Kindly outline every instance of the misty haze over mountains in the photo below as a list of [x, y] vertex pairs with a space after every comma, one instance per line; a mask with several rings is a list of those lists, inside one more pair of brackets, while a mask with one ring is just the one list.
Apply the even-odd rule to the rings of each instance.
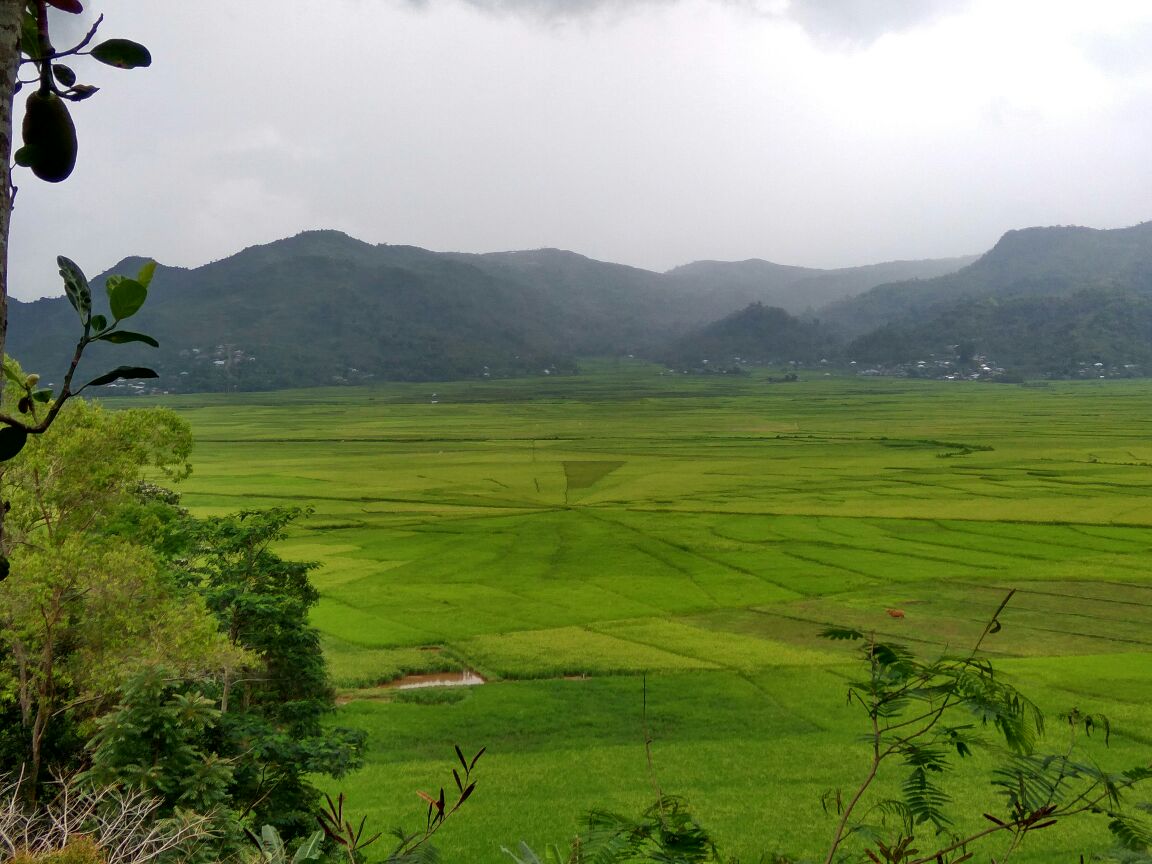
[[[734, 370], [754, 364], [851, 369], [972, 363], [976, 357], [1018, 374], [1059, 376], [1095, 367], [1139, 375], [1152, 368], [1152, 222], [1125, 229], [1033, 228], [1009, 232], [984, 256], [924, 261], [899, 261], [835, 270], [819, 270], [761, 261], [697, 261], [663, 273], [598, 261], [557, 249], [482, 254], [438, 253], [414, 247], [367, 244], [335, 231], [313, 231], [260, 246], [194, 269], [158, 267], [149, 301], [133, 324], [160, 339], [160, 350], [124, 345], [86, 357], [81, 375], [124, 363], [149, 365], [161, 374], [146, 386], [172, 391], [266, 389], [386, 380], [431, 380], [573, 373], [579, 356], [632, 354], [688, 370]], [[79, 332], [74, 312], [63, 297], [11, 304], [10, 351], [29, 370], [57, 383]], [[134, 273], [143, 259], [127, 259], [113, 272]]]

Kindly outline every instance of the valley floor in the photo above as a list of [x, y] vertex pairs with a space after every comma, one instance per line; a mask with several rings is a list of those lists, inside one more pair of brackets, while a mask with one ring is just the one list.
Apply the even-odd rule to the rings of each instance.
[[[448, 861], [499, 862], [501, 845], [564, 843], [590, 806], [640, 810], [660, 790], [685, 796], [728, 853], [748, 863], [765, 851], [816, 856], [832, 830], [821, 794], [850, 786], [863, 774], [862, 716], [845, 702], [845, 682], [854, 673], [852, 648], [817, 636], [832, 622], [872, 630], [928, 653], [970, 646], [1010, 587], [1018, 590], [986, 647], [1000, 669], [1049, 711], [1102, 711], [1112, 719], [1111, 745], [1094, 753], [1105, 764], [1147, 764], [1152, 745], [1152, 581], [1147, 564], [1152, 541], [1152, 381], [1067, 382], [1038, 387], [886, 379], [824, 378], [770, 385], [761, 377], [672, 378], [645, 364], [604, 362], [574, 378], [168, 398], [193, 424], [198, 448], [183, 502], [202, 514], [297, 502], [317, 508], [280, 553], [322, 563], [314, 578], [323, 598], [315, 615], [341, 695], [340, 722], [370, 730], [369, 767], [337, 784], [378, 829], [422, 824], [424, 806], [415, 792], [450, 783], [454, 747], [486, 748], [476, 795], [437, 840]], [[1102, 822], [1036, 834], [1019, 860], [1042, 861], [1108, 846]], [[402, 674], [471, 668], [489, 683], [462, 688], [382, 689]], [[995, 795], [972, 774], [958, 789], [963, 812], [977, 822]], [[655, 777], [648, 775], [644, 729], [651, 735]]]

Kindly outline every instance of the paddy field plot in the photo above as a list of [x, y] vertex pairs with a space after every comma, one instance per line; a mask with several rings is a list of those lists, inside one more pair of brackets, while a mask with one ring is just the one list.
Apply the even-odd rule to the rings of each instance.
[[[184, 503], [203, 514], [290, 503], [315, 507], [280, 552], [322, 563], [314, 577], [323, 599], [314, 613], [342, 699], [337, 721], [371, 731], [367, 768], [339, 783], [356, 811], [386, 827], [423, 818], [416, 790], [449, 781], [453, 744], [488, 749], [476, 798], [445, 829], [439, 842], [447, 861], [500, 862], [502, 844], [562, 842], [591, 805], [639, 809], [654, 795], [644, 753], [643, 684], [659, 785], [686, 797], [729, 852], [749, 862], [772, 850], [815, 856], [831, 828], [820, 793], [861, 776], [860, 723], [843, 698], [852, 653], [816, 635], [830, 622], [867, 628], [930, 652], [969, 645], [1010, 587], [1018, 589], [988, 650], [1005, 672], [1049, 710], [1103, 711], [1114, 719], [1112, 745], [1098, 757], [1122, 766], [1152, 759], [1152, 382], [1079, 382], [1030, 387], [970, 383], [822, 378], [775, 385], [760, 377], [673, 377], [647, 365], [600, 363], [574, 378], [168, 398], [196, 432], [195, 473], [183, 487]], [[1022, 860], [1043, 861], [1108, 845], [1101, 827], [1076, 827], [1037, 836]], [[400, 692], [382, 686], [406, 674], [472, 668], [489, 682], [468, 688]], [[991, 793], [973, 781], [960, 789], [976, 816]]]

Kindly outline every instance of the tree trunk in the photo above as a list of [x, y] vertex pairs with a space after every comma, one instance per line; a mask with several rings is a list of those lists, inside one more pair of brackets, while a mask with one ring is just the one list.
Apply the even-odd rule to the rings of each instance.
[[8, 242], [13, 200], [13, 189], [11, 183], [11, 158], [12, 154], [14, 85], [20, 58], [20, 27], [24, 6], [23, 0], [0, 0], [0, 358], [4, 355], [7, 325], [8, 263]]
[[[20, 58], [20, 27], [25, 4], [24, 0], [0, 0], [0, 363], [5, 356], [7, 324], [8, 268], [8, 252], [10, 225], [13, 203], [13, 190], [11, 176], [14, 89]], [[4, 516], [7, 508], [0, 493], [0, 566], [0, 579], [7, 575], [6, 546], [4, 542]], [[3, 378], [0, 376], [0, 397], [3, 392]]]

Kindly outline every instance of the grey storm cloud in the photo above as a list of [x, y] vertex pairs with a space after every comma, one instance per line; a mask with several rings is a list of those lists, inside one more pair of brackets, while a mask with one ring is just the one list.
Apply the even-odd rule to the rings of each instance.
[[[963, 10], [970, 0], [711, 0], [718, 4], [745, 9], [751, 13], [795, 22], [819, 40], [848, 45], [869, 43], [888, 33], [904, 31]], [[541, 19], [571, 19], [598, 13], [641, 10], [645, 7], [674, 6], [683, 0], [459, 0], [467, 5], [496, 14], [509, 14]], [[424, 7], [445, 0], [406, 0], [411, 6]]]
[[861, 0], [792, 0], [785, 13], [816, 37], [845, 42], [871, 42], [888, 33], [904, 31], [960, 11], [968, 5], [965, 0]]

